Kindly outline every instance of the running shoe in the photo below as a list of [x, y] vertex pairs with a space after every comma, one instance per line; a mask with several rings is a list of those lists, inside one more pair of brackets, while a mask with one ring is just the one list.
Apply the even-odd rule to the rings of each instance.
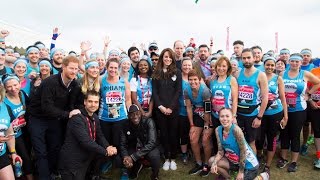
[[289, 163], [289, 162], [281, 157], [280, 157], [279, 161], [277, 163], [277, 167], [282, 169], [283, 168]]
[[314, 136], [312, 135], [308, 137], [307, 144], [309, 145], [314, 144]]
[[167, 159], [163, 165], [163, 170], [168, 171], [170, 167], [170, 161], [168, 160]]
[[316, 159], [318, 160], [315, 160], [314, 164], [314, 168], [320, 170], [320, 159]]
[[297, 170], [297, 166], [296, 162], [293, 162], [289, 164], [287, 171], [290, 172], [296, 172]]
[[177, 169], [177, 165], [175, 161], [171, 160], [170, 165], [170, 169], [172, 170], [176, 170]]
[[182, 156], [182, 161], [184, 165], [185, 163], [185, 166], [188, 162], [188, 157], [187, 153], [183, 153]]
[[194, 175], [199, 173], [202, 169], [202, 166], [197, 163], [195, 165], [189, 172], [190, 175]]
[[300, 150], [300, 154], [303, 156], [306, 156], [308, 153], [308, 145], [306, 144], [304, 145], [302, 145]]
[[207, 164], [204, 164], [201, 171], [199, 175], [202, 177], [207, 177], [208, 176], [210, 171], [208, 170], [210, 170]]
[[123, 169], [125, 168], [121, 169], [121, 175], [120, 180], [129, 180], [129, 178], [128, 174], [127, 169]]

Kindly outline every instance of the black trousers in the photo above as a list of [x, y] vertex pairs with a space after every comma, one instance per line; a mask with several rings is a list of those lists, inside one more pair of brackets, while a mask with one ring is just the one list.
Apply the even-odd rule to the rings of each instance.
[[[140, 167], [141, 164], [143, 164], [142, 162], [143, 160], [147, 160], [149, 162], [152, 169], [153, 177], [158, 177], [160, 166], [161, 159], [160, 158], [160, 152], [158, 148], [155, 148], [149, 152], [146, 156], [141, 159], [138, 160], [133, 163], [133, 167], [129, 169], [128, 170], [130, 176], [130, 173]], [[124, 164], [122, 163], [123, 159], [123, 156], [122, 158], [120, 154], [116, 157], [117, 164]], [[136, 151], [136, 149], [132, 147], [131, 146], [128, 150], [129, 155], [130, 155]]]
[[179, 145], [179, 140], [178, 133], [179, 135], [178, 124], [179, 126], [178, 116], [177, 112], [173, 112], [170, 116], [165, 115], [158, 110], [156, 112], [156, 116], [157, 118], [160, 131], [160, 139], [161, 143], [164, 148], [164, 154], [166, 159], [174, 159], [176, 158], [178, 143]]
[[35, 117], [31, 116], [29, 120], [29, 130], [34, 151], [36, 158], [36, 163], [39, 175], [39, 180], [47, 180], [52, 172], [56, 173], [57, 171], [58, 156], [63, 142], [63, 137], [64, 129], [63, 122], [58, 120], [50, 120], [42, 119]]
[[83, 167], [73, 171], [72, 170], [64, 169], [59, 171], [61, 175], [62, 179], [63, 180], [85, 180], [86, 173], [87, 171], [87, 167]]

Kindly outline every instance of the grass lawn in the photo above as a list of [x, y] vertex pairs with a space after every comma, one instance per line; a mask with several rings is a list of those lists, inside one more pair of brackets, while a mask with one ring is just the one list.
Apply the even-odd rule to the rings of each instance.
[[[280, 169], [276, 167], [276, 163], [279, 158], [276, 154], [271, 167], [271, 175], [270, 179], [273, 180], [320, 180], [320, 171], [314, 170], [313, 167], [313, 162], [315, 158], [315, 150], [314, 145], [311, 145], [309, 149], [309, 154], [306, 156], [299, 156], [298, 167], [298, 171], [295, 173], [288, 173], [286, 167], [284, 169]], [[187, 165], [183, 165], [180, 159], [177, 159], [177, 163], [178, 169], [175, 171], [166, 171], [160, 170], [160, 176], [159, 176], [161, 180], [187, 180], [208, 179], [212, 180], [215, 179], [215, 176], [211, 174], [207, 177], [203, 178], [197, 175], [192, 176], [188, 175], [188, 171], [193, 167], [193, 163], [190, 161]], [[143, 169], [140, 173], [138, 179], [144, 180], [148, 180], [151, 174], [151, 168], [147, 169]], [[113, 179], [119, 179], [120, 174], [119, 170], [113, 170]]]

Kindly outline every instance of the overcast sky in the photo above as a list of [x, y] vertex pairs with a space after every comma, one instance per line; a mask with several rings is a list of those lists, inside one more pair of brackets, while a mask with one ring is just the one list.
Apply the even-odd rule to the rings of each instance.
[[220, 1], [208, 0], [199, 0], [196, 5], [194, 0], [92, 0], [88, 1], [72, 0], [39, 1], [35, 0], [22, 1], [18, 0], [8, 0], [1, 3], [0, 28], [8, 28], [11, 33], [7, 40], [8, 44], [21, 44], [25, 46], [33, 43], [37, 39], [45, 42], [49, 46], [52, 29], [57, 26], [62, 33], [57, 42], [57, 47], [61, 47], [67, 50], [74, 50], [79, 51], [79, 43], [84, 40], [90, 40], [93, 44], [93, 51], [101, 51], [103, 44], [103, 37], [108, 34], [111, 39], [111, 48], [122, 47], [126, 49], [134, 43], [147, 43], [156, 40], [161, 49], [172, 46], [175, 40], [182, 40], [187, 44], [191, 36], [195, 38], [196, 44], [209, 43], [210, 36], [214, 36], [214, 50], [225, 49], [226, 45], [226, 28], [230, 25], [230, 47], [232, 51], [232, 42], [239, 39], [244, 41], [247, 48], [259, 44], [264, 50], [275, 49], [275, 32], [279, 32], [279, 49], [284, 47], [288, 48], [293, 52], [299, 52], [303, 48], [311, 48], [315, 56], [320, 56], [320, 22], [320, 0], [266, 0], [262, 1], [256, 0], [224, 0]]

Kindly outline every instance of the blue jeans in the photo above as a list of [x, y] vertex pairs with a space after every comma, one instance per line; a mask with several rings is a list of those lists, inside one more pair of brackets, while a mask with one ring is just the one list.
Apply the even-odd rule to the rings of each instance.
[[31, 139], [35, 154], [36, 158], [36, 162], [37, 168], [39, 175], [39, 180], [46, 180], [50, 178], [50, 174], [57, 171], [57, 165], [58, 157], [63, 141], [63, 126], [61, 121], [57, 120], [48, 120], [30, 116], [29, 123], [29, 128]]

